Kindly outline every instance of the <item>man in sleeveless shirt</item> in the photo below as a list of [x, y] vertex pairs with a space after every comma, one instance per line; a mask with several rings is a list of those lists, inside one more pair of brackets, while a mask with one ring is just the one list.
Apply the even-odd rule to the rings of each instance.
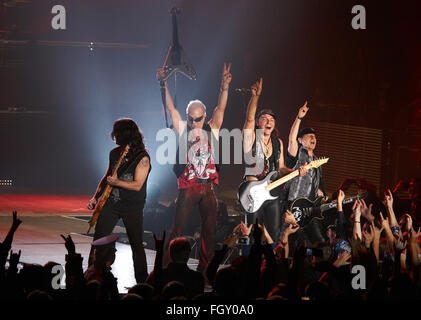
[[[143, 141], [143, 136], [136, 123], [130, 119], [119, 119], [114, 124], [111, 136], [118, 146], [110, 152], [108, 169], [105, 175], [100, 182], [94, 195], [88, 204], [88, 209], [92, 210], [100, 199], [107, 185], [113, 186], [112, 191], [102, 210], [95, 227], [94, 240], [110, 235], [118, 221], [121, 217], [125, 226], [131, 247], [136, 279], [137, 283], [144, 282], [148, 275], [146, 257], [143, 245], [143, 210], [146, 199], [146, 192], [148, 175], [151, 169], [150, 158]], [[112, 175], [114, 169], [117, 164], [124, 149], [127, 144], [131, 145], [129, 151], [123, 160], [116, 174]], [[108, 250], [107, 246], [103, 245], [98, 247], [92, 246], [89, 258], [89, 265], [93, 264], [93, 256], [94, 250]]]
[[[280, 177], [293, 171], [285, 166], [284, 162], [283, 145], [282, 141], [278, 136], [276, 126], [276, 116], [270, 109], [263, 109], [256, 115], [258, 101], [262, 91], [262, 86], [263, 80], [261, 77], [260, 80], [251, 86], [251, 97], [247, 109], [245, 122], [243, 128], [243, 147], [246, 164], [244, 180], [263, 180], [271, 171], [278, 171]], [[278, 198], [271, 201], [267, 201], [258, 211], [247, 216], [247, 221], [254, 224], [257, 217], [260, 223], [264, 223], [269, 234], [274, 242], [274, 247], [279, 242], [280, 238], [281, 219], [282, 213]], [[306, 175], [307, 171], [303, 166], [300, 170], [300, 176]], [[276, 190], [277, 194], [279, 194], [279, 190]]]
[[[174, 224], [169, 238], [166, 242], [164, 250], [164, 266], [169, 263], [168, 245], [171, 240], [182, 235], [183, 229], [194, 207], [198, 205], [201, 217], [201, 243], [197, 270], [204, 274], [214, 251], [215, 233], [217, 210], [217, 199], [215, 193], [215, 187], [218, 183], [218, 169], [212, 149], [212, 141], [218, 140], [219, 133], [223, 120], [228, 98], [228, 90], [232, 77], [230, 73], [231, 64], [224, 64], [218, 103], [213, 112], [211, 119], [206, 124], [206, 107], [200, 100], [192, 100], [186, 108], [187, 122], [182, 121], [180, 113], [175, 107], [165, 82], [166, 100], [166, 108], [171, 118], [174, 130], [177, 134], [180, 142], [187, 141], [185, 152], [180, 152], [180, 159], [177, 152], [177, 162], [174, 166], [174, 171], [177, 177], [178, 191]], [[162, 79], [163, 71], [159, 69], [157, 75], [158, 80]]]

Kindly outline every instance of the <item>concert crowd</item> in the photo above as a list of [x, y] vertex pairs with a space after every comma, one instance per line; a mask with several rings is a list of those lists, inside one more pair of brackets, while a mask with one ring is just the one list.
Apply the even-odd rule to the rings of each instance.
[[[165, 231], [162, 237], [155, 236], [156, 256], [154, 268], [145, 281], [128, 289], [128, 293], [120, 293], [111, 268], [115, 258], [115, 248], [111, 246], [94, 257], [94, 262], [87, 271], [82, 268], [83, 257], [78, 253], [71, 236], [63, 236], [67, 253], [65, 259], [65, 288], [53, 289], [54, 275], [52, 271], [57, 262], [48, 261], [45, 265], [25, 264], [19, 268], [20, 252], [13, 252], [13, 237], [22, 221], [18, 217], [17, 212], [13, 212], [13, 221], [9, 231], [1, 244], [0, 267], [0, 300], [184, 300], [219, 301], [236, 299], [253, 300], [373, 300], [419, 299], [421, 295], [421, 268], [420, 231], [421, 221], [420, 196], [421, 182], [419, 178], [413, 178], [410, 182], [400, 181], [393, 191], [387, 190], [382, 198], [378, 197], [373, 185], [361, 178], [345, 179], [332, 198], [339, 202], [343, 201], [346, 192], [354, 183], [366, 197], [343, 206], [343, 212], [336, 209], [329, 210], [322, 225], [325, 241], [313, 244], [302, 243], [293, 239], [299, 228], [285, 223], [280, 242], [274, 244], [264, 225], [256, 221], [248, 226], [241, 222], [226, 238], [224, 245], [215, 252], [204, 274], [190, 269], [187, 264], [191, 251], [190, 241], [180, 236], [170, 242], [170, 262], [166, 268], [162, 265], [165, 237]], [[229, 251], [242, 245], [244, 254], [238, 256], [229, 264], [221, 265]], [[289, 218], [286, 212], [283, 219], [287, 222]]]

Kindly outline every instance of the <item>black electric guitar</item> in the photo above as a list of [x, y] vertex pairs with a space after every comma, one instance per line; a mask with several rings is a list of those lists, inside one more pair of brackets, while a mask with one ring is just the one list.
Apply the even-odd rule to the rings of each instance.
[[176, 15], [180, 13], [180, 9], [173, 7], [170, 12], [172, 15], [172, 25], [173, 29], [172, 42], [165, 60], [162, 70], [163, 71], [159, 79], [160, 83], [161, 92], [161, 96], [163, 104], [163, 110], [165, 117], [166, 125], [169, 129], [168, 119], [166, 109], [166, 100], [165, 83], [168, 79], [170, 77], [178, 71], [191, 80], [196, 80], [197, 76], [196, 72], [179, 42], [178, 36], [177, 19]]
[[[238, 191], [238, 198], [243, 211], [244, 210], [247, 213], [253, 213], [259, 210], [264, 203], [269, 200], [277, 199], [277, 197], [272, 196], [270, 193], [271, 190], [283, 184], [299, 175], [299, 171], [298, 169], [273, 182], [270, 182], [271, 177], [278, 173], [275, 171], [270, 172], [263, 180], [257, 181], [245, 181], [240, 184]], [[315, 160], [304, 166], [308, 170], [312, 168], [316, 168], [328, 162], [329, 158], [323, 158]]]
[[172, 15], [172, 25], [173, 29], [172, 44], [169, 49], [168, 53], [163, 66], [163, 76], [159, 79], [161, 82], [165, 81], [172, 75], [176, 72], [179, 72], [191, 80], [196, 80], [197, 76], [196, 72], [179, 42], [178, 36], [177, 19], [176, 15], [180, 13], [180, 9], [176, 8], [172, 8], [170, 12]]
[[[305, 227], [314, 219], [323, 220], [325, 217], [323, 213], [326, 211], [337, 207], [337, 203], [333, 202], [321, 204], [323, 197], [318, 197], [316, 200], [312, 201], [307, 198], [303, 197], [302, 198], [298, 198], [291, 203], [289, 209], [294, 216], [297, 222], [300, 227]], [[367, 195], [367, 193], [363, 193], [356, 196], [348, 198], [343, 200], [343, 205], [348, 204], [360, 199], [364, 199]]]

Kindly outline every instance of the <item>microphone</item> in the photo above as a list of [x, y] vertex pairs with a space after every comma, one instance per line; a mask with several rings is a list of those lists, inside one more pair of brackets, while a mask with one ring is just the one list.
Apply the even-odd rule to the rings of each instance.
[[252, 91], [248, 88], [237, 88], [236, 87], [235, 92], [242, 93], [249, 93]]

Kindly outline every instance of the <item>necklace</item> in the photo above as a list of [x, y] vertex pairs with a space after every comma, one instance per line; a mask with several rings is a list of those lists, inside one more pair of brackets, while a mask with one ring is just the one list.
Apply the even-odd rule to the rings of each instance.
[[265, 148], [263, 149], [265, 149], [264, 151], [266, 158], [268, 158], [270, 143], [271, 145], [271, 141], [270, 137], [268, 143], [265, 143], [264, 139], [263, 137], [262, 141]]

